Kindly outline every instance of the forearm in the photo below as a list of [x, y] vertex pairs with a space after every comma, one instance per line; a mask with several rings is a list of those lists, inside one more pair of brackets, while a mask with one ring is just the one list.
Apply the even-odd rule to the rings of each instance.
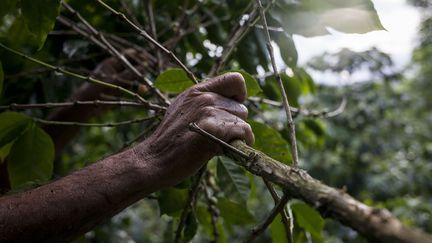
[[163, 183], [157, 183], [165, 177], [160, 173], [156, 162], [151, 158], [146, 158], [144, 152], [140, 151], [139, 155], [131, 149], [118, 154], [111, 156], [61, 179], [27, 192], [0, 198], [0, 242], [61, 242], [70, 240], [89, 230], [102, 221], [107, 219], [144, 196], [158, 189]]

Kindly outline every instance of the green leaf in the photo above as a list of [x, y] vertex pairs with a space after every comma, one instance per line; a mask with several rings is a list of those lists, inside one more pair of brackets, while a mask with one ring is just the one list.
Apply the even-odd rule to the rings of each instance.
[[168, 69], [160, 74], [157, 78], [155, 82], [155, 86], [159, 89], [164, 92], [174, 92], [178, 93], [183, 91], [194, 84], [192, 80], [190, 79], [189, 78], [184, 70], [179, 68], [171, 68], [173, 69]]
[[194, 210], [190, 211], [187, 217], [186, 216], [185, 226], [183, 232], [182, 242], [189, 242], [192, 240], [196, 233], [198, 228], [197, 220], [193, 211]]
[[8, 156], [11, 148], [13, 144], [13, 142], [10, 143], [5, 145], [1, 148], [0, 149], [0, 163], [3, 163], [4, 162], [6, 157]]
[[275, 8], [271, 13], [280, 23], [287, 33], [295, 34], [294, 33], [306, 36], [311, 36], [324, 35], [329, 33], [326, 27], [330, 27], [342, 32], [351, 33], [364, 33], [376, 30], [384, 30], [373, 4], [370, 0], [347, 0], [343, 1], [325, 0], [305, 0], [295, 4], [290, 3], [282, 4], [278, 4], [280, 8]]
[[240, 72], [245, 80], [247, 91], [248, 96], [255, 96], [259, 94], [262, 90], [257, 80], [251, 75], [245, 71], [241, 70], [235, 72]]
[[291, 164], [291, 157], [289, 151], [289, 145], [287, 141], [283, 139], [279, 132], [275, 130], [271, 127], [265, 124], [259, 122], [253, 121], [249, 121], [249, 125], [250, 124], [255, 135], [255, 143], [253, 147], [263, 152], [273, 158], [279, 161], [287, 164]]
[[217, 169], [217, 173], [218, 183], [220, 187], [224, 192], [226, 196], [232, 199], [237, 202], [241, 203], [245, 203], [249, 197], [250, 189], [250, 183], [249, 179], [246, 175], [245, 171], [229, 158], [221, 156], [222, 157], [218, 157]]
[[287, 65], [291, 67], [296, 66], [298, 58], [298, 55], [296, 47], [294, 42], [292, 38], [289, 34], [285, 33], [282, 33], [275, 39], [280, 49], [281, 56], [283, 60]]
[[45, 181], [51, 178], [53, 166], [54, 154], [54, 145], [49, 135], [47, 134], [35, 124], [32, 124], [30, 128], [16, 140], [11, 149], [9, 155], [8, 171], [12, 188], [16, 188], [18, 186], [30, 181]]
[[4, 112], [0, 114], [0, 148], [10, 143], [19, 137], [24, 131], [31, 122], [32, 120], [28, 117], [20, 113], [12, 112]]
[[0, 98], [2, 93], [3, 88], [4, 78], [4, 74], [3, 67], [1, 61], [0, 62]]
[[211, 216], [209, 212], [208, 213], [207, 205], [201, 204], [196, 207], [195, 211], [197, 219], [200, 225], [204, 230], [207, 235], [211, 236], [212, 234], [213, 229], [212, 227]]
[[21, 8], [24, 19], [29, 31], [36, 37], [37, 45], [41, 50], [45, 42], [47, 36], [49, 32], [53, 29], [56, 19], [59, 14], [60, 0], [21, 0]]
[[285, 231], [285, 227], [282, 222], [282, 219], [279, 213], [270, 225], [270, 231], [271, 237], [273, 242], [286, 242], [287, 240]]
[[311, 233], [313, 239], [317, 242], [323, 242], [321, 233], [323, 230], [325, 224], [324, 220], [318, 212], [314, 209], [306, 204], [302, 202], [295, 202], [290, 206], [295, 216], [296, 221], [299, 226], [305, 230]]
[[1, 21], [3, 17], [7, 14], [11, 12], [12, 9], [16, 7], [17, 1], [18, 0], [2, 0], [0, 11], [0, 21]]
[[188, 190], [186, 189], [178, 189], [171, 187], [170, 188], [164, 189], [159, 192], [158, 201], [161, 215], [165, 214], [170, 216], [177, 217], [179, 216], [181, 211], [184, 207], [187, 201], [188, 194]]
[[224, 198], [222, 198], [218, 200], [217, 206], [220, 211], [221, 215], [224, 219], [226, 223], [231, 224], [239, 225], [246, 224], [251, 224], [255, 222], [253, 215], [251, 215], [247, 208], [242, 204], [235, 202], [229, 200]]

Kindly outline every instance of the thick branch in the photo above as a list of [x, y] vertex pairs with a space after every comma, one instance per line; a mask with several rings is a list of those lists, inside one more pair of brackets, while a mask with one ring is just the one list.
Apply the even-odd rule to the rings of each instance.
[[415, 243], [432, 242], [432, 236], [425, 233], [417, 229], [413, 229], [404, 225], [397, 219], [386, 209], [379, 209], [370, 207], [358, 201], [343, 191], [328, 186], [313, 178], [303, 170], [286, 165], [269, 157], [263, 153], [248, 146], [242, 141], [236, 140], [230, 144], [247, 155], [247, 159], [240, 154], [232, 150], [226, 150], [226, 155], [234, 159], [240, 165], [252, 173], [262, 177], [282, 187], [289, 192], [290, 196], [300, 199], [319, 210], [323, 216], [330, 217], [338, 220], [345, 225], [354, 229], [373, 242], [386, 242], [395, 243], [399, 242], [408, 243]]

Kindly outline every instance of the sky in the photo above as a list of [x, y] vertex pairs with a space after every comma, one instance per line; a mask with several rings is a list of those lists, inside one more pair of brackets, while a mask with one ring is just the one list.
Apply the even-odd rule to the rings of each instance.
[[[388, 53], [393, 59], [397, 68], [400, 69], [409, 63], [412, 51], [416, 44], [416, 35], [421, 19], [420, 12], [415, 8], [405, 3], [405, 0], [372, 0], [382, 23], [387, 31], [375, 31], [364, 34], [345, 34], [332, 30], [330, 35], [308, 38], [296, 35], [293, 37], [299, 54], [299, 64], [303, 65], [312, 57], [327, 51], [332, 53], [344, 48], [348, 48], [357, 51], [363, 51], [375, 46], [382, 51]], [[325, 75], [312, 72], [315, 81], [321, 83], [336, 84], [334, 75]], [[365, 73], [354, 76], [351, 81], [359, 81], [365, 78]]]

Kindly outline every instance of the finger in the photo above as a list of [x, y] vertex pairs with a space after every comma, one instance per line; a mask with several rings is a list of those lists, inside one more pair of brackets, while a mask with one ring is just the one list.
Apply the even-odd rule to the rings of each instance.
[[224, 110], [234, 115], [239, 117], [244, 120], [246, 120], [248, 115], [248, 110], [246, 106], [232, 99], [227, 98], [216, 93], [215, 93], [206, 92], [201, 94], [198, 98], [198, 99], [202, 100], [202, 105], [207, 106], [209, 106], [217, 109]]
[[230, 113], [223, 110], [214, 109], [211, 115], [197, 122], [198, 126], [199, 126], [206, 131], [226, 142], [232, 141], [236, 139], [244, 140], [248, 145], [252, 145], [254, 143], [255, 139], [250, 125], [238, 117]]
[[245, 82], [243, 76], [239, 73], [235, 72], [231, 72], [216, 77], [195, 86], [195, 89], [202, 92], [213, 92], [223, 96], [229, 98], [233, 99], [239, 102], [244, 102], [247, 95]]

